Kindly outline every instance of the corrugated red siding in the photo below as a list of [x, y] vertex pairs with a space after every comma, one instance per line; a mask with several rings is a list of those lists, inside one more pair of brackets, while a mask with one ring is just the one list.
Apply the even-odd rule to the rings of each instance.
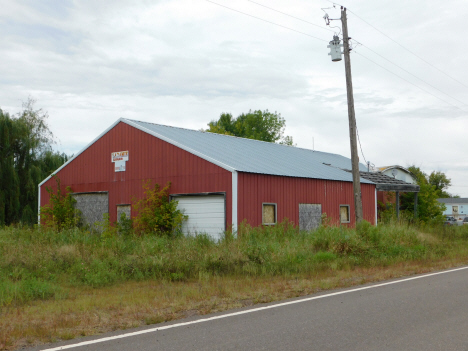
[[[262, 203], [269, 202], [277, 204], [277, 217], [279, 222], [286, 218], [298, 225], [299, 221], [299, 203], [305, 203], [322, 204], [322, 213], [326, 213], [334, 224], [339, 224], [339, 205], [350, 205], [351, 219], [350, 225], [355, 225], [353, 191], [351, 182], [332, 181], [326, 180], [265, 175], [239, 172], [238, 179], [239, 196], [238, 201], [238, 214], [239, 224], [245, 218], [251, 226], [257, 226], [262, 224]], [[362, 184], [362, 194], [364, 219], [375, 224], [375, 185]]]
[[[133, 198], [139, 198], [143, 196], [142, 184], [144, 180], [150, 179], [164, 186], [168, 180], [172, 182], [171, 194], [213, 192], [226, 192], [226, 216], [228, 228], [232, 222], [232, 173], [179, 148], [124, 123], [119, 123], [60, 171], [56, 174], [61, 180], [63, 187], [71, 186], [73, 192], [109, 191], [109, 212], [111, 221], [117, 221], [117, 205], [132, 203]], [[351, 225], [354, 225], [354, 206], [352, 183], [346, 182], [254, 174], [238, 172], [238, 224], [245, 218], [253, 226], [262, 225], [262, 202], [276, 203], [278, 219], [288, 218], [298, 225], [298, 203], [322, 203], [322, 211], [335, 223], [339, 223], [339, 204], [351, 205]], [[375, 224], [375, 185], [363, 184], [362, 191], [364, 218], [370, 222]], [[111, 152], [129, 150], [129, 156], [125, 172], [114, 172], [114, 165], [111, 161]], [[55, 181], [51, 179], [41, 186], [41, 207], [49, 201], [46, 186], [55, 186]]]
[[[109, 191], [109, 212], [111, 221], [117, 221], [117, 204], [125, 204], [132, 203], [132, 197], [140, 198], [143, 194], [142, 185], [143, 180], [151, 179], [163, 186], [167, 181], [172, 181], [171, 194], [213, 192], [226, 192], [226, 216], [228, 227], [232, 220], [232, 198], [231, 194], [232, 182], [232, 173], [201, 158], [126, 124], [121, 122], [99, 139], [91, 146], [56, 174], [61, 181], [62, 187], [71, 186], [73, 192]], [[114, 172], [114, 165], [111, 161], [111, 152], [129, 151], [129, 159], [126, 163], [126, 172]], [[46, 186], [55, 186], [55, 180], [51, 179], [41, 186], [41, 207], [50, 201], [46, 190]]]
[[396, 192], [382, 191], [378, 191], [377, 194], [377, 200], [383, 204], [391, 204], [395, 205], [396, 201]]

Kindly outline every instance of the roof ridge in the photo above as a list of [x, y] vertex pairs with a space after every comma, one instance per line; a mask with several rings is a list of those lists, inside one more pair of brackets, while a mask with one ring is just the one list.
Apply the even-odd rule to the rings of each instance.
[[264, 143], [272, 145], [275, 145], [283, 147], [294, 147], [294, 148], [308, 151], [331, 155], [337, 155], [335, 156], [345, 157], [345, 156], [335, 153], [326, 152], [317, 150], [313, 150], [306, 148], [289, 145], [281, 144], [273, 142], [269, 142], [255, 139], [240, 137], [232, 135], [216, 133], [212, 132], [192, 129], [182, 127], [172, 126], [158, 123], [136, 120], [125, 118], [121, 119], [125, 120], [142, 123], [146, 123], [159, 126], [172, 128], [185, 130], [195, 132], [203, 133], [207, 133], [220, 136], [229, 137], [246, 140], [250, 140], [254, 142]]
[[[328, 163], [338, 167], [349, 167], [351, 160], [344, 156], [294, 147], [279, 147], [279, 144], [271, 143], [250, 139], [177, 127], [173, 127], [155, 123], [125, 119], [121, 118], [122, 122], [126, 123], [206, 160], [219, 166], [231, 172], [235, 171], [240, 172], [257, 173], [274, 175], [346, 181], [352, 181], [351, 176], [346, 172], [334, 167], [325, 167]], [[373, 184], [370, 180], [362, 179], [362, 182]]]

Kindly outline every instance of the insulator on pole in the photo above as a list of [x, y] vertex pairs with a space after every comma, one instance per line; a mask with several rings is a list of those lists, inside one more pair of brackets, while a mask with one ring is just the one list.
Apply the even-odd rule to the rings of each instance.
[[342, 54], [341, 49], [344, 45], [340, 43], [340, 40], [338, 36], [334, 35], [333, 40], [328, 43], [331, 44], [326, 47], [330, 49], [330, 53], [327, 55], [331, 55], [331, 58], [333, 62], [341, 61], [342, 59]]

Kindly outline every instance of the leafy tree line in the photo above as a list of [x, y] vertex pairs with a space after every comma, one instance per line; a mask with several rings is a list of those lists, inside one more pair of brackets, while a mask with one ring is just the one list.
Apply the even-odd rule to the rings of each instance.
[[16, 115], [12, 115], [0, 109], [0, 225], [7, 225], [20, 222], [28, 224], [37, 223], [38, 199], [38, 184], [69, 159], [66, 154], [53, 151], [52, 146], [54, 142], [54, 137], [47, 124], [48, 114], [41, 109], [35, 109], [33, 99], [29, 98], [27, 102], [23, 103], [23, 110]]

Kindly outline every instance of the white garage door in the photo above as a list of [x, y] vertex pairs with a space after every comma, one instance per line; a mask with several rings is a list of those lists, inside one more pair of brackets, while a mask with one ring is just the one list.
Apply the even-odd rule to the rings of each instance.
[[185, 215], [188, 215], [188, 219], [184, 224], [182, 228], [184, 234], [188, 234], [205, 233], [217, 240], [221, 237], [221, 233], [225, 231], [225, 199], [223, 195], [208, 195], [204, 196], [174, 196], [173, 199], [178, 201], [178, 208], [183, 211]]

